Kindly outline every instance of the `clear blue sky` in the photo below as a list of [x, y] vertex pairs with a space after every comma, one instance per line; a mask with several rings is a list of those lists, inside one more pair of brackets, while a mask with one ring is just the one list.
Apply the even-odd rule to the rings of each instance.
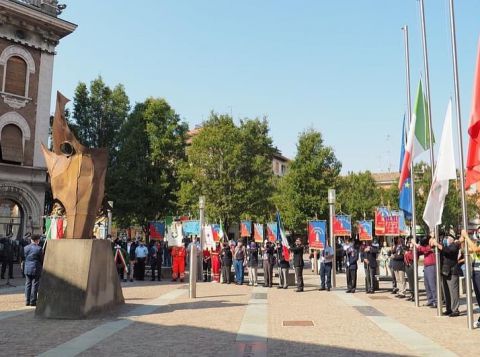
[[[423, 70], [420, 30], [419, 5], [417, 0], [244, 0], [240, 1], [200, 0], [65, 1], [68, 6], [61, 17], [77, 24], [79, 28], [58, 45], [54, 73], [54, 90], [59, 89], [71, 98], [78, 81], [89, 82], [100, 74], [108, 85], [123, 83], [133, 104], [149, 96], [164, 97], [192, 127], [208, 117], [211, 110], [223, 113], [233, 113], [235, 119], [268, 115], [274, 144], [288, 157], [295, 156], [298, 133], [310, 126], [321, 131], [327, 145], [332, 146], [343, 165], [343, 172], [364, 170], [383, 171], [398, 169], [401, 122], [406, 108], [403, 35], [401, 27], [407, 23], [410, 30], [412, 89], [412, 98]], [[448, 5], [448, 0], [425, 0], [433, 114], [435, 135], [439, 138], [448, 99], [453, 94]], [[473, 77], [478, 37], [480, 33], [480, 0], [456, 0], [457, 34], [463, 127], [466, 133], [470, 112]]]

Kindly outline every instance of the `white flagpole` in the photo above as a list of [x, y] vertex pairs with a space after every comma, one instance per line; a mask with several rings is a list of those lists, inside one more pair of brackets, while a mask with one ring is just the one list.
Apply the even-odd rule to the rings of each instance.
[[[459, 89], [458, 70], [457, 56], [456, 35], [455, 26], [454, 7], [453, 0], [449, 0], [451, 40], [453, 69], [455, 96], [455, 101], [457, 121], [457, 130], [459, 146], [460, 168], [461, 193], [462, 215], [463, 226], [465, 230], [468, 230], [468, 221], [466, 199], [464, 165], [463, 145], [462, 132]], [[465, 280], [466, 286], [467, 308], [467, 315], [468, 327], [471, 331], [473, 328], [473, 311], [472, 292], [471, 269], [470, 256], [468, 250], [468, 244], [465, 244], [465, 267], [466, 275]]]
[[[432, 123], [430, 89], [429, 77], [428, 56], [426, 37], [424, 5], [424, 0], [419, 0], [420, 4], [421, 27], [422, 33], [422, 41], [424, 62], [425, 80], [425, 92], [427, 99], [428, 126], [429, 132], [430, 158], [432, 181], [435, 173], [435, 165], [433, 147], [433, 138]], [[435, 247], [436, 269], [436, 281], [437, 289], [436, 293], [437, 301], [437, 317], [442, 315], [441, 279], [440, 272], [440, 256], [438, 247]], [[434, 234], [437, 241], [439, 240], [439, 233], [438, 226], [436, 226]]]
[[[413, 246], [414, 282], [414, 296], [415, 306], [419, 308], [418, 280], [418, 265], [417, 256], [418, 256], [416, 244], [416, 227], [415, 204], [415, 195], [414, 174], [414, 170], [413, 157], [410, 165], [411, 187], [411, 191], [412, 213], [411, 225], [412, 239], [415, 244]], [[412, 110], [411, 105], [410, 67], [409, 54], [409, 48], [408, 27], [406, 24], [402, 29], [404, 33], [405, 56], [406, 72], [406, 84], [407, 106], [407, 122], [411, 125], [411, 114]]]

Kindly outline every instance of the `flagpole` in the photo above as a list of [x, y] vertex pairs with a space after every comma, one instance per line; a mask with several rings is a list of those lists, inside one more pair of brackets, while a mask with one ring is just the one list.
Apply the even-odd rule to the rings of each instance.
[[[451, 42], [452, 54], [452, 58], [454, 81], [455, 97], [455, 101], [457, 121], [457, 131], [459, 146], [460, 170], [461, 192], [462, 216], [463, 226], [465, 230], [468, 230], [468, 221], [466, 201], [466, 195], [464, 165], [463, 144], [461, 119], [460, 100], [459, 87], [458, 72], [457, 53], [456, 38], [455, 21], [453, 0], [449, 0], [450, 18]], [[467, 315], [468, 327], [471, 331], [473, 328], [473, 311], [472, 292], [471, 269], [470, 256], [468, 250], [468, 244], [464, 245], [465, 266], [466, 278], [465, 276], [467, 304]]]
[[[411, 225], [412, 239], [414, 243], [413, 246], [413, 253], [414, 275], [414, 296], [415, 306], [419, 307], [418, 278], [418, 259], [417, 261], [418, 254], [416, 244], [416, 237], [415, 194], [414, 174], [414, 170], [413, 158], [410, 165], [411, 185], [411, 200], [412, 208], [411, 215], [412, 213]], [[404, 33], [405, 56], [406, 72], [406, 84], [407, 106], [407, 119], [410, 126], [411, 123], [411, 96], [410, 73], [409, 48], [408, 26], [406, 24], [402, 29]]]
[[[431, 175], [433, 181], [435, 169], [435, 165], [433, 147], [433, 138], [431, 108], [430, 85], [429, 78], [428, 55], [425, 24], [424, 4], [424, 0], [419, 0], [420, 4], [421, 27], [422, 35], [423, 58], [424, 62], [425, 80], [425, 92], [427, 99], [428, 128], [430, 133], [429, 137], [430, 153]], [[437, 316], [442, 316], [442, 302], [441, 287], [440, 264], [440, 256], [438, 247], [435, 245], [436, 271], [436, 283], [437, 289], [436, 293], [437, 301]], [[434, 236], [437, 241], [439, 240], [439, 233], [438, 226], [435, 226], [434, 232]]]

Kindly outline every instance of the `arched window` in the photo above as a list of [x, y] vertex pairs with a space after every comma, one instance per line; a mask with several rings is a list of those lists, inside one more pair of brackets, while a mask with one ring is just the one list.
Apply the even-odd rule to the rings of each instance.
[[18, 95], [23, 97], [26, 96], [27, 70], [27, 64], [25, 60], [18, 56], [11, 56], [8, 60], [6, 65], [4, 85], [4, 91], [8, 93]]
[[20, 164], [23, 163], [23, 144], [22, 131], [17, 125], [9, 124], [4, 126], [0, 134], [0, 160], [4, 162]]

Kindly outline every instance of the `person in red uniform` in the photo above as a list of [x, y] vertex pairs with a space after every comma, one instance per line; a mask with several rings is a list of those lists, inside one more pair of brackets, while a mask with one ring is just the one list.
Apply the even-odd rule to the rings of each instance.
[[220, 282], [220, 273], [221, 269], [220, 258], [219, 253], [220, 255], [220, 243], [217, 242], [215, 248], [212, 250], [211, 255], [211, 261], [213, 277], [213, 282]]
[[209, 249], [207, 248], [206, 247], [203, 251], [202, 258], [203, 256], [203, 281], [206, 282], [211, 280], [211, 254]]
[[172, 247], [171, 255], [172, 257], [172, 281], [176, 281], [178, 277], [182, 283], [184, 281], [185, 271], [185, 263], [186, 251], [184, 246], [178, 246], [176, 247]]

